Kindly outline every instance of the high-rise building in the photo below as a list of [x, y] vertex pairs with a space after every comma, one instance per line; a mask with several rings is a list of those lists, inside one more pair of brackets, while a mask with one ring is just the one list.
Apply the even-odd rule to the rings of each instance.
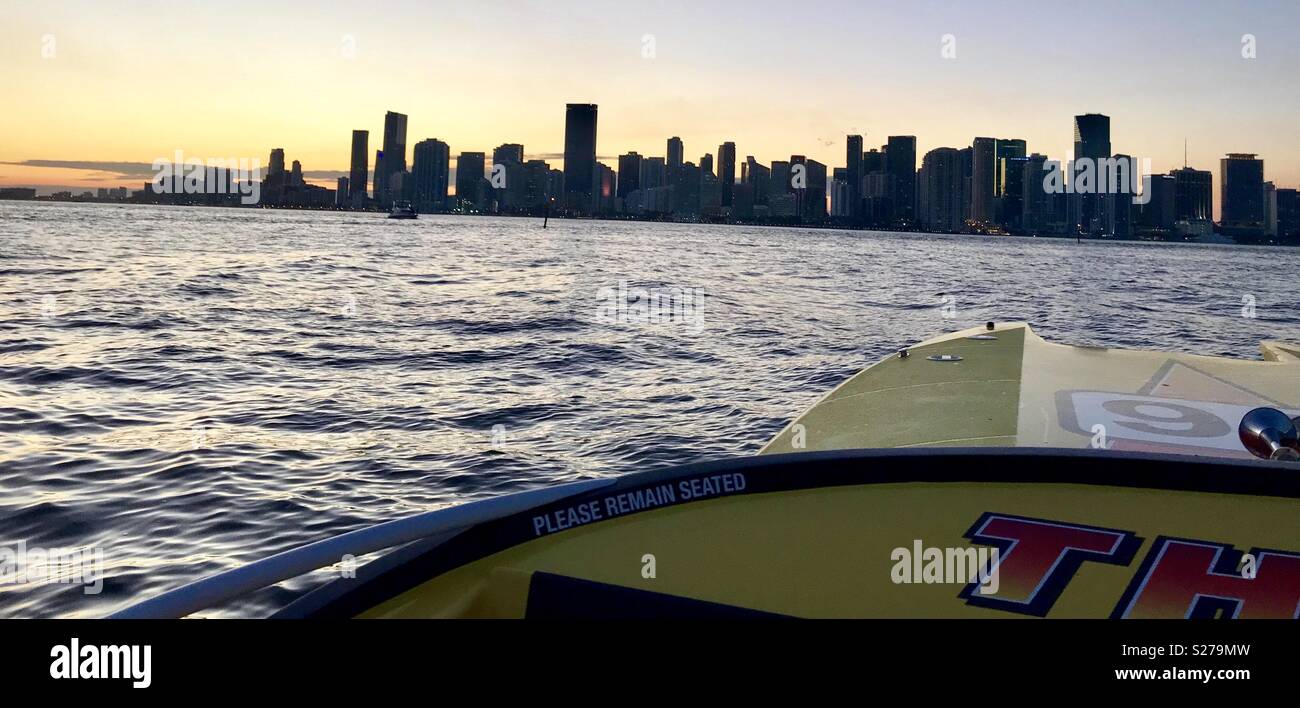
[[350, 172], [349, 177], [349, 191], [347, 203], [355, 209], [364, 206], [367, 194], [368, 172], [368, 130], [353, 130], [352, 135]]
[[752, 192], [753, 203], [758, 206], [767, 205], [771, 187], [772, 174], [769, 168], [756, 161], [753, 156], [747, 156], [746, 161], [742, 165], [742, 183], [750, 185]]
[[1048, 191], [1044, 183], [1046, 173], [1047, 159], [1044, 155], [1034, 153], [1026, 158], [1022, 171], [1022, 206], [1021, 229], [1024, 233], [1032, 235], [1048, 234], [1054, 219], [1054, 193]]
[[960, 151], [954, 148], [944, 147], [932, 150], [924, 156], [921, 169], [918, 175], [918, 197], [917, 220], [922, 229], [937, 232], [959, 232], [964, 228], [963, 184]]
[[565, 208], [581, 212], [589, 210], [592, 204], [593, 187], [596, 183], [597, 106], [593, 104], [566, 104], [566, 114], [564, 159], [564, 178], [566, 194]]
[[[1074, 169], [1070, 177], [1073, 185], [1080, 186], [1080, 175], [1089, 170], [1093, 176], [1093, 182], [1082, 194], [1072, 189], [1073, 221], [1078, 231], [1086, 233], [1103, 233], [1107, 231], [1104, 215], [1106, 202], [1098, 197], [1105, 191], [1105, 184], [1099, 184], [1101, 160], [1111, 157], [1110, 117], [1100, 114], [1083, 114], [1074, 117]], [[1090, 165], [1081, 160], [1087, 160]]]
[[1282, 243], [1294, 244], [1300, 241], [1300, 200], [1296, 189], [1276, 189], [1277, 236]]
[[[994, 197], [1003, 197], [1002, 187], [1005, 180], [1004, 175], [1004, 161], [1008, 159], [1027, 157], [1027, 145], [1024, 139], [1007, 139], [1003, 138], [996, 141], [995, 168], [996, 172], [994, 184], [995, 188]], [[1018, 182], [1019, 176], [1012, 178]], [[1012, 195], [1017, 197], [1020, 195]]]
[[1229, 235], [1249, 239], [1263, 235], [1265, 225], [1263, 161], [1254, 154], [1242, 153], [1232, 153], [1221, 159], [1220, 182], [1220, 223], [1223, 231]]
[[885, 157], [885, 153], [880, 150], [873, 149], [862, 154], [862, 172], [864, 176], [873, 173], [881, 173], [886, 172], [887, 168]]
[[667, 140], [667, 168], [671, 171], [679, 167], [683, 164], [683, 143], [680, 137], [673, 136]]
[[507, 143], [494, 148], [489, 180], [491, 189], [491, 194], [495, 199], [497, 212], [514, 213], [523, 209], [525, 201], [524, 149], [523, 145]]
[[520, 144], [503, 144], [494, 149], [493, 154], [493, 164], [500, 164], [515, 163], [522, 164], [524, 161], [524, 147]]
[[336, 180], [335, 205], [338, 208], [346, 207], [349, 199], [349, 177], [345, 176], [341, 176]]
[[[1111, 189], [1107, 185], [1098, 196], [1101, 209], [1101, 214], [1104, 224], [1102, 233], [1116, 238], [1127, 239], [1133, 237], [1133, 213], [1134, 209], [1133, 194], [1123, 189]], [[1113, 157], [1118, 165], [1133, 166], [1133, 159], [1130, 155], [1117, 154]], [[1127, 185], [1127, 179], [1121, 183]], [[1127, 166], [1120, 169], [1127, 170]]]
[[524, 208], [534, 214], [546, 205], [548, 197], [548, 176], [551, 171], [548, 164], [543, 160], [529, 160], [524, 164], [525, 180]]
[[979, 227], [985, 227], [994, 223], [994, 207], [996, 168], [996, 138], [976, 137], [972, 145], [972, 165], [970, 189], [970, 218]]
[[375, 167], [375, 198], [383, 209], [390, 207], [392, 202], [400, 198], [400, 194], [395, 194], [390, 184], [393, 175], [407, 170], [406, 155], [407, 115], [389, 111], [385, 115], [383, 147]]
[[686, 162], [678, 166], [675, 172], [673, 188], [671, 194], [671, 210], [675, 216], [689, 218], [699, 214], [700, 210], [700, 194], [702, 179], [699, 169], [694, 163]]
[[[277, 204], [281, 201], [288, 182], [288, 174], [285, 168], [285, 154], [283, 148], [273, 148], [270, 154], [267, 171], [261, 186], [262, 202], [266, 204]], [[171, 185], [172, 191], [178, 193], [183, 191], [181, 182], [173, 177]]]
[[916, 136], [889, 136], [885, 148], [887, 170], [894, 180], [894, 212], [893, 217], [896, 224], [905, 227], [915, 222], [916, 176]]
[[854, 221], [860, 216], [863, 168], [863, 135], [848, 135], [846, 141], [846, 165], [845, 180], [849, 185], [849, 194], [847, 198], [847, 216]]
[[1182, 222], [1211, 222], [1213, 215], [1213, 174], [1208, 170], [1199, 170], [1187, 167], [1169, 172], [1175, 181], [1175, 220]]
[[430, 213], [446, 210], [449, 183], [450, 155], [449, 145], [437, 139], [426, 139], [414, 145], [412, 173], [413, 185], [413, 201], [416, 209], [423, 213]]
[[1263, 183], [1264, 235], [1270, 238], [1276, 238], [1278, 229], [1277, 202], [1276, 188], [1273, 182], [1269, 181]]
[[769, 196], [780, 195], [792, 192], [793, 188], [791, 182], [791, 166], [789, 162], [785, 161], [772, 161], [770, 171]]
[[850, 216], [849, 211], [850, 194], [848, 172], [848, 168], [833, 168], [830, 192], [830, 217], [838, 219], [845, 219]]
[[663, 157], [645, 157], [641, 159], [638, 178], [638, 187], [643, 190], [665, 187], [668, 183], [665, 161]]
[[456, 170], [456, 199], [461, 210], [472, 211], [482, 211], [486, 206], [486, 197], [484, 193], [485, 175], [484, 167], [486, 159], [485, 152], [463, 152], [458, 155]]
[[1009, 233], [1020, 233], [1023, 229], [1025, 165], [1029, 162], [1029, 158], [1024, 156], [1003, 157], [999, 163], [1002, 173], [1002, 178], [997, 199], [998, 223]]
[[710, 154], [705, 154], [700, 159], [698, 172], [700, 180], [699, 197], [699, 214], [716, 217], [721, 208], [721, 196], [717, 178], [714, 172], [714, 157]]
[[268, 168], [267, 172], [268, 176], [273, 175], [283, 175], [285, 172], [285, 153], [283, 148], [272, 149], [268, 163]]
[[1164, 240], [1172, 237], [1176, 231], [1177, 191], [1176, 178], [1171, 175], [1145, 175], [1143, 179], [1143, 196], [1145, 203], [1139, 205], [1139, 213], [1135, 231], [1137, 235], [1144, 238]]
[[642, 157], [635, 151], [618, 156], [617, 184], [617, 198], [626, 199], [628, 194], [640, 188], [640, 175], [642, 163]]
[[824, 220], [827, 214], [826, 204], [828, 183], [826, 165], [802, 155], [792, 155], [789, 162], [792, 173], [792, 182], [798, 174], [796, 166], [802, 166], [803, 178], [802, 186], [798, 183], [793, 184], [792, 189], [798, 199], [798, 214], [806, 221], [819, 222]]
[[616, 176], [613, 169], [603, 163], [597, 162], [594, 169], [592, 190], [593, 198], [591, 209], [592, 214], [607, 214], [613, 212], [616, 196]]
[[717, 165], [721, 199], [721, 206], [726, 207], [732, 206], [735, 181], [736, 154], [734, 142], [726, 142], [718, 147], [718, 161]]

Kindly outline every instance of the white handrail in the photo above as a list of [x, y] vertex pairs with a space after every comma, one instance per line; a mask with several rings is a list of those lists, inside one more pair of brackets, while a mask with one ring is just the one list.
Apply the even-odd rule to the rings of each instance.
[[420, 514], [364, 528], [286, 551], [252, 563], [182, 586], [109, 615], [109, 619], [170, 619], [179, 618], [259, 589], [340, 562], [345, 555], [359, 556], [435, 535], [459, 530], [614, 484], [616, 479], [582, 481], [497, 497]]

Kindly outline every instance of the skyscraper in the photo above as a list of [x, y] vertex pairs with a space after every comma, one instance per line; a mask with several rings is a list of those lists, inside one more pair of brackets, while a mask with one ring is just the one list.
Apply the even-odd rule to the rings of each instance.
[[436, 139], [427, 139], [414, 145], [412, 174], [415, 208], [422, 213], [429, 213], [445, 210], [448, 192], [450, 160], [449, 144]]
[[1296, 189], [1284, 188], [1276, 190], [1278, 238], [1284, 243], [1294, 243], [1300, 239], [1300, 199]]
[[918, 222], [923, 229], [939, 232], [960, 232], [964, 226], [963, 184], [960, 151], [954, 148], [943, 147], [932, 150], [925, 155], [918, 177]]
[[1143, 179], [1143, 193], [1147, 202], [1139, 206], [1139, 216], [1136, 230], [1145, 238], [1166, 239], [1174, 235], [1176, 224], [1176, 178], [1171, 175], [1146, 175]]
[[683, 164], [683, 143], [680, 137], [673, 136], [667, 140], [667, 167], [670, 172]]
[[916, 136], [889, 136], [885, 148], [887, 168], [894, 181], [894, 221], [900, 225], [911, 225], [915, 220], [916, 178]]
[[597, 106], [593, 104], [566, 104], [566, 117], [564, 159], [564, 179], [566, 194], [566, 208], [582, 212], [588, 211], [592, 204], [592, 192], [595, 181], [597, 126]]
[[349, 194], [346, 202], [340, 199], [341, 203], [357, 208], [363, 206], [365, 202], [368, 179], [368, 130], [352, 130], [351, 161], [349, 180]]
[[658, 188], [668, 185], [666, 167], [664, 158], [658, 157], [646, 157], [641, 159], [638, 178], [638, 187], [643, 190]]
[[493, 151], [489, 179], [491, 183], [491, 195], [495, 198], [497, 212], [516, 212], [525, 207], [526, 178], [523, 170], [524, 157], [524, 147], [520, 144], [507, 143], [496, 147]]
[[774, 161], [771, 163], [770, 174], [769, 197], [776, 195], [782, 195], [792, 191], [791, 178], [791, 167], [789, 162], [785, 161]]
[[401, 195], [395, 195], [390, 185], [393, 175], [407, 170], [406, 153], [407, 115], [389, 111], [385, 115], [384, 136], [382, 154], [376, 164], [375, 175], [375, 197], [383, 208], [387, 208]]
[[[826, 204], [828, 183], [826, 165], [803, 155], [792, 155], [789, 162], [791, 173], [792, 190], [798, 199], [798, 214], [805, 220], [815, 222], [823, 221], [827, 214]], [[795, 179], [799, 174], [797, 166], [801, 166], [803, 178], [801, 183]]]
[[726, 142], [718, 147], [718, 161], [717, 166], [721, 200], [721, 206], [726, 207], [732, 206], [735, 181], [735, 173], [736, 155], [734, 142]]
[[461, 209], [477, 211], [485, 208], [485, 195], [483, 194], [485, 153], [481, 152], [462, 152], [457, 157], [456, 196]]
[[343, 176], [336, 179], [335, 206], [341, 208], [346, 207], [350, 192], [349, 183], [349, 177]]
[[1186, 167], [1170, 172], [1175, 181], [1175, 220], [1183, 222], [1211, 222], [1213, 217], [1213, 174], [1209, 171]]
[[846, 198], [847, 216], [854, 220], [860, 216], [862, 181], [863, 149], [863, 135], [848, 135], [846, 142], [846, 163], [845, 180], [849, 186], [849, 193]]
[[548, 195], [548, 177], [551, 170], [546, 162], [542, 160], [529, 160], [524, 164], [525, 176], [524, 205], [521, 205], [531, 213], [535, 213], [539, 209], [543, 208], [547, 201]]
[[976, 137], [972, 145], [972, 166], [970, 190], [970, 217], [978, 227], [987, 226], [994, 222], [994, 204], [996, 169], [996, 139], [986, 137]]
[[619, 156], [618, 160], [617, 181], [617, 197], [623, 199], [630, 193], [640, 188], [640, 174], [642, 162], [642, 157], [634, 151]]
[[[1004, 172], [1004, 161], [1008, 159], [1027, 157], [1027, 145], [1024, 139], [998, 139], [996, 143], [995, 168], [996, 172], [994, 184], [995, 188], [994, 195], [1001, 198], [1004, 194], [1003, 185], [1005, 181]], [[1019, 183], [1020, 175], [1014, 175], [1012, 179]], [[1011, 195], [1018, 200], [1020, 194]]]
[[493, 164], [500, 164], [515, 163], [522, 164], [524, 161], [524, 147], [520, 144], [503, 144], [494, 149], [493, 154]]
[[[1105, 212], [1104, 203], [1098, 196], [1107, 188], [1099, 182], [1101, 160], [1111, 157], [1110, 117], [1100, 114], [1083, 114], [1074, 117], [1074, 169], [1070, 177], [1073, 185], [1080, 185], [1079, 176], [1087, 170], [1093, 175], [1093, 182], [1082, 194], [1072, 189], [1072, 220], [1079, 231], [1086, 233], [1103, 233], [1108, 230], [1103, 217]], [[1090, 167], [1080, 160], [1090, 160]]]
[[1221, 199], [1220, 222], [1224, 232], [1235, 237], [1249, 238], [1262, 236], [1265, 226], [1263, 160], [1257, 158], [1255, 154], [1231, 153], [1221, 160], [1220, 178], [1221, 182], [1220, 193]]
[[770, 169], [755, 160], [754, 156], [747, 156], [746, 161], [742, 166], [742, 182], [751, 186], [754, 205], [766, 205], [768, 201], [772, 176]]
[[1024, 200], [1023, 181], [1025, 177], [1025, 166], [1029, 160], [1023, 156], [1004, 157], [999, 163], [1002, 171], [1002, 181], [999, 187], [1000, 194], [997, 198], [998, 223], [1007, 231], [1013, 233], [1021, 233], [1023, 224]]
[[1022, 170], [1022, 208], [1021, 229], [1025, 234], [1036, 235], [1049, 233], [1049, 228], [1054, 219], [1054, 195], [1045, 188], [1043, 180], [1046, 170], [1047, 158], [1043, 155], [1035, 153], [1026, 158]]

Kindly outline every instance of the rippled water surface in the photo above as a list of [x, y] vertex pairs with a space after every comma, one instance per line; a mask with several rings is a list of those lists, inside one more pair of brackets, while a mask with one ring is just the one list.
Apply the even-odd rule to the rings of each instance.
[[[861, 367], [907, 344], [988, 320], [1027, 320], [1048, 340], [1255, 358], [1261, 338], [1300, 338], [1300, 250], [609, 222], [491, 218], [427, 217], [407, 223], [369, 214], [0, 202], [0, 547], [100, 548], [107, 577], [100, 595], [69, 584], [0, 584], [0, 616], [97, 616], [176, 585], [309, 541], [439, 506], [555, 483], [756, 451], [793, 416]], [[626, 324], [602, 320], [600, 289], [698, 287], [706, 293], [700, 326]], [[207, 614], [262, 615], [323, 579], [321, 572]], [[1246, 297], [1253, 298], [1256, 318], [1242, 316]]]

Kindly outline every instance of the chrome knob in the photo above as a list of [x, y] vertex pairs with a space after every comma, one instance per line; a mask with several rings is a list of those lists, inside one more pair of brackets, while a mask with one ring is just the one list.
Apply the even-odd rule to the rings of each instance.
[[1246, 449], [1256, 456], [1264, 459], [1293, 461], [1300, 460], [1300, 434], [1294, 421], [1281, 411], [1267, 407], [1260, 407], [1252, 410], [1244, 415], [1239, 425], [1239, 438]]

